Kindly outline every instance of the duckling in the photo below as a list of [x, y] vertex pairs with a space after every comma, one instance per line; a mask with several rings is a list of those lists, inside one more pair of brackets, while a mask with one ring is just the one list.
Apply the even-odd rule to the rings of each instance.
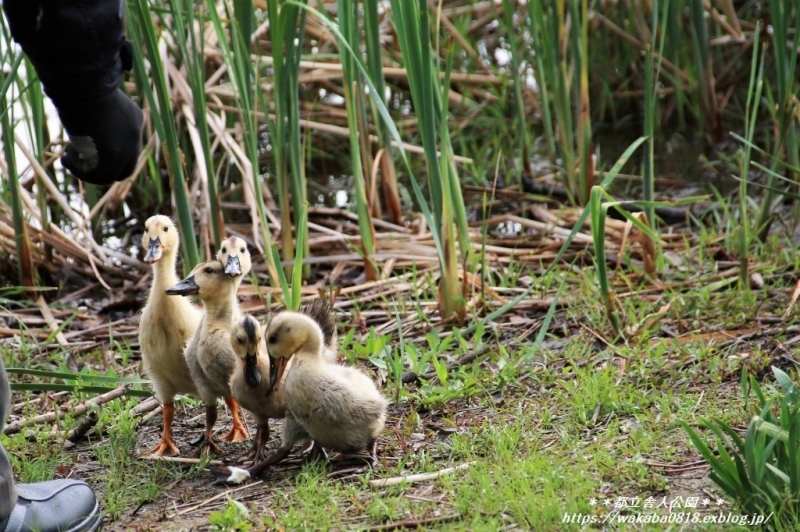
[[263, 337], [263, 330], [256, 319], [248, 314], [244, 314], [234, 325], [230, 335], [231, 346], [237, 358], [230, 381], [231, 392], [238, 403], [255, 416], [257, 429], [252, 448], [243, 459], [252, 459], [254, 464], [259, 463], [262, 459], [262, 453], [270, 434], [268, 420], [284, 418], [286, 413], [286, 403], [282, 388], [283, 382], [277, 382], [273, 388], [270, 383], [270, 362]]
[[313, 319], [319, 326], [322, 332], [324, 346], [323, 355], [325, 359], [331, 362], [336, 362], [338, 357], [338, 338], [335, 318], [330, 301], [326, 298], [318, 298], [303, 307], [299, 310]]
[[220, 249], [216, 257], [218, 261], [224, 265], [224, 271], [229, 277], [236, 278], [241, 282], [242, 278], [249, 274], [252, 265], [251, 258], [246, 242], [240, 238], [235, 236], [231, 236], [221, 241]]
[[224, 271], [227, 276], [241, 278], [249, 274], [252, 265], [251, 258], [246, 242], [240, 238], [235, 236], [231, 236], [221, 241], [220, 245], [220, 249], [216, 257], [218, 261], [224, 265]]
[[162, 405], [163, 431], [161, 440], [157, 446], [144, 454], [166, 455], [173, 456], [180, 454], [171, 431], [174, 415], [174, 398], [176, 394], [198, 395], [197, 389], [191, 378], [183, 352], [185, 344], [198, 328], [203, 312], [191, 304], [188, 299], [166, 297], [165, 290], [179, 281], [175, 271], [179, 244], [179, 235], [176, 227], [170, 218], [160, 215], [149, 218], [145, 223], [145, 229], [142, 239], [143, 248], [147, 250], [144, 261], [152, 264], [153, 272], [152, 286], [145, 306], [142, 312], [139, 329], [139, 341], [142, 353], [143, 369], [150, 379], [156, 397]]
[[[254, 464], [259, 463], [270, 433], [268, 419], [280, 419], [286, 416], [286, 403], [283, 392], [283, 382], [277, 382], [273, 388], [270, 384], [270, 362], [264, 341], [263, 330], [254, 317], [245, 314], [235, 322], [231, 334], [231, 346], [242, 364], [235, 365], [231, 379], [231, 390], [238, 403], [255, 416], [258, 427], [252, 449], [241, 459], [246, 460], [252, 459]], [[317, 299], [302, 307], [301, 311], [316, 321], [323, 333], [325, 359], [335, 363], [337, 355], [337, 336], [335, 320], [329, 301], [325, 299]], [[284, 372], [285, 377], [291, 364], [290, 359]], [[220, 251], [225, 254], [225, 245]]]
[[234, 310], [237, 306], [236, 285], [224, 272], [223, 264], [215, 260], [201, 263], [195, 267], [187, 278], [166, 290], [167, 295], [197, 295], [202, 302], [205, 310], [200, 325], [186, 347], [184, 353], [192, 378], [195, 382], [200, 396], [206, 405], [206, 440], [200, 453], [213, 451], [219, 454], [224, 454], [213, 441], [213, 430], [217, 417], [217, 397], [223, 397], [231, 412], [233, 420], [233, 426], [230, 432], [221, 439], [228, 441], [242, 441], [249, 436], [239, 417], [238, 404], [232, 395], [229, 382], [237, 358], [231, 347], [230, 334]]
[[[281, 448], [273, 455], [250, 469], [250, 474], [254, 476], [268, 465], [275, 463], [287, 455], [294, 445], [304, 439], [313, 439], [316, 444], [341, 452], [352, 452], [368, 447], [374, 461], [378, 435], [385, 424], [387, 402], [369, 377], [357, 369], [332, 363], [325, 359], [324, 331], [314, 319], [303, 313], [285, 311], [276, 315], [269, 324], [266, 331], [267, 347], [271, 363], [270, 378], [272, 383], [282, 383], [287, 405], [287, 417], [283, 431]], [[290, 371], [285, 371], [290, 360], [293, 364]]]
[[[224, 266], [224, 271], [226, 275], [235, 280], [235, 288], [237, 292], [240, 285], [245, 276], [249, 274], [252, 266], [251, 257], [246, 242], [240, 238], [235, 236], [231, 236], [221, 241], [220, 249], [216, 257]], [[234, 323], [238, 321], [242, 314], [238, 303], [234, 306], [233, 319]]]

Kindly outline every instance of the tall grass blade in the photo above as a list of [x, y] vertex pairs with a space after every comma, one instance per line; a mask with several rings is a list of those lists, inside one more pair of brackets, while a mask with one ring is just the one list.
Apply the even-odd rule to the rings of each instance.
[[391, 222], [397, 224], [402, 224], [403, 216], [393, 160], [392, 156], [393, 152], [391, 141], [392, 136], [387, 123], [381, 116], [373, 100], [378, 99], [385, 105], [386, 101], [386, 86], [384, 78], [380, 37], [380, 24], [378, 10], [378, 2], [367, 0], [363, 2], [364, 18], [364, 28], [367, 63], [370, 76], [377, 92], [370, 100], [370, 106], [372, 113], [373, 123], [378, 124], [379, 145], [385, 152], [378, 154], [381, 158], [381, 185], [388, 217]]
[[[250, 176], [243, 176], [243, 185], [248, 186], [248, 177], [251, 179], [259, 221], [258, 225], [266, 263], [273, 285], [278, 286], [280, 283], [276, 269], [280, 265], [275, 263], [273, 256], [269, 251], [272, 247], [272, 243], [261, 186], [259, 171], [258, 140], [258, 126], [253, 105], [254, 100], [253, 87], [256, 78], [250, 61], [250, 48], [241, 31], [238, 21], [232, 20], [230, 27], [230, 44], [217, 9], [217, 4], [212, 0], [207, 0], [206, 4], [208, 12], [219, 42], [221, 53], [233, 83], [240, 112], [240, 119], [244, 125], [245, 148], [250, 168]], [[228, 4], [224, 4], [227, 14], [231, 13]], [[291, 240], [291, 232], [289, 228], [289, 235]], [[254, 80], [253, 85], [249, 80]]]
[[[150, 64], [150, 75], [154, 81], [156, 101], [150, 101], [151, 108], [159, 107], [159, 117], [166, 147], [165, 155], [168, 171], [171, 178], [174, 198], [178, 215], [178, 225], [181, 236], [184, 259], [184, 270], [186, 274], [194, 265], [200, 262], [185, 179], [182, 154], [173, 117], [172, 104], [164, 66], [158, 48], [158, 42], [148, 0], [132, 0], [134, 7], [133, 25], [144, 42]], [[145, 76], [145, 71], [141, 70], [136, 75]], [[137, 54], [140, 47], [134, 47]], [[141, 66], [144, 61], [138, 61]]]
[[516, 2], [512, 0], [503, 0], [502, 4], [507, 36], [511, 54], [512, 77], [514, 88], [514, 95], [517, 126], [514, 130], [520, 132], [519, 139], [520, 143], [519, 147], [522, 164], [522, 175], [531, 172], [529, 132], [522, 93], [523, 78], [520, 69], [520, 59], [522, 55], [519, 45], [514, 20]]
[[[359, 130], [361, 130], [361, 141], [369, 132], [359, 126], [359, 106], [358, 101], [362, 98], [359, 80], [359, 74], [354, 64], [354, 59], [346, 49], [340, 48], [340, 60], [342, 64], [345, 99], [351, 151], [351, 162], [355, 188], [356, 207], [361, 238], [362, 253], [364, 257], [365, 274], [368, 280], [377, 280], [378, 273], [372, 261], [375, 250], [375, 232], [372, 222], [367, 194], [365, 172], [370, 169], [363, 165], [362, 151], [366, 148], [359, 139]], [[358, 2], [354, 0], [338, 0], [338, 21], [341, 32], [353, 50], [360, 50], [358, 35]]]
[[720, 140], [722, 136], [721, 123], [718, 110], [715, 89], [715, 82], [709, 47], [708, 29], [706, 19], [706, 11], [702, 0], [691, 0], [690, 11], [694, 32], [693, 44], [695, 67], [700, 78], [698, 84], [702, 113], [701, 117], [707, 133], [716, 141]]
[[[306, 200], [305, 174], [302, 167], [302, 150], [299, 121], [298, 83], [300, 54], [306, 15], [305, 2], [275, 1], [268, 2], [269, 33], [272, 47], [274, 85], [273, 90], [275, 110], [275, 122], [271, 124], [270, 131], [274, 152], [282, 228], [281, 242], [284, 261], [291, 259], [294, 254], [294, 242], [292, 238], [290, 204], [294, 210], [296, 223], [299, 218], [299, 213]], [[295, 232], [308, 230], [295, 223]], [[304, 256], [308, 254], [308, 250], [303, 250]], [[267, 108], [264, 103], [263, 107], [266, 114]]]
[[[10, 193], [14, 230], [14, 237], [19, 279], [21, 286], [32, 287], [36, 286], [35, 272], [25, 218], [21, 198], [22, 190], [20, 185], [15, 156], [15, 125], [12, 121], [12, 110], [8, 103], [7, 93], [10, 86], [7, 80], [13, 79], [22, 61], [22, 54], [17, 54], [13, 59], [10, 73], [6, 74], [4, 69], [0, 67], [0, 84], [3, 88], [0, 98], [0, 108], [3, 112], [0, 118], [0, 127], [2, 131], [3, 149], [8, 175], [7, 185]], [[7, 29], [3, 21], [3, 34], [7, 36]]]
[[[209, 127], [207, 117], [207, 103], [204, 80], [205, 66], [202, 37], [203, 27], [202, 11], [203, 3], [197, 5], [201, 11], [201, 17], [198, 21], [195, 17], [195, 3], [189, 0], [184, 0], [180, 3], [176, 0], [169, 0], [177, 31], [175, 32], [180, 50], [185, 62], [189, 84], [191, 88], [195, 121], [202, 149], [202, 158], [196, 163], [204, 166], [207, 183], [209, 215], [215, 249], [219, 249], [220, 242], [224, 236], [224, 222], [219, 202], [217, 181], [214, 175]], [[180, 28], [187, 28], [189, 35], [188, 42], [185, 34]], [[185, 24], [183, 18], [182, 11], [186, 13], [187, 17]], [[196, 28], [196, 22], [200, 23]]]
[[[46, 166], [45, 157], [45, 149], [49, 138], [45, 112], [43, 89], [30, 60], [26, 57], [25, 62], [27, 77], [30, 81], [26, 93], [31, 113], [31, 124], [32, 128], [34, 151], [40, 164], [48, 173], [53, 181], [56, 181], [52, 167]], [[41, 179], [37, 173], [36, 178], [38, 191], [37, 198], [37, 205], [41, 214], [42, 230], [47, 233], [51, 232], [50, 225], [50, 209], [48, 208], [47, 191]], [[87, 183], [87, 201], [91, 209], [96, 201], [96, 194], [93, 186], [89, 187]], [[52, 261], [52, 246], [46, 244], [44, 248], [46, 260]], [[25, 80], [19, 76], [20, 86]]]
[[759, 68], [759, 42], [761, 30], [761, 25], [757, 24], [754, 33], [754, 44], [751, 62], [750, 79], [745, 110], [745, 129], [748, 142], [745, 144], [741, 164], [741, 177], [739, 185], [739, 219], [738, 252], [740, 264], [739, 279], [740, 289], [749, 290], [749, 264], [750, 226], [747, 215], [748, 209], [748, 201], [747, 192], [753, 142], [758, 113], [760, 107], [763, 84], [764, 51], [762, 50]]
[[575, 87], [577, 108], [577, 157], [580, 169], [577, 187], [580, 204], [584, 205], [589, 201], [590, 191], [594, 184], [594, 165], [590, 157], [592, 150], [592, 129], [590, 111], [588, 67], [589, 63], [589, 54], [588, 50], [589, 40], [588, 25], [589, 21], [588, 0], [581, 0], [579, 6], [577, 1], [568, 1], [571, 23], [571, 38], [574, 68], [579, 74]]
[[[796, 167], [800, 166], [800, 143], [795, 122], [796, 103], [800, 92], [800, 82], [796, 74], [800, 43], [800, 8], [795, 3], [778, 0], [770, 0], [769, 5], [771, 16], [771, 27], [773, 34], [773, 46], [774, 64], [778, 96], [778, 100], [773, 107], [775, 116], [774, 120], [777, 133], [773, 151], [774, 156], [772, 170], [775, 171], [774, 159], [781, 159], [786, 155], [790, 164]], [[776, 202], [774, 193], [771, 189], [775, 187], [775, 177], [771, 175], [767, 183], [767, 191], [762, 202], [758, 220], [757, 233], [760, 240], [765, 240], [770, 228]], [[790, 40], [790, 26], [794, 31], [794, 37]], [[792, 6], [794, 13], [792, 17]]]
[[[643, 200], [651, 202], [655, 200], [655, 160], [654, 153], [656, 120], [658, 108], [657, 87], [663, 51], [664, 38], [661, 39], [661, 48], [658, 54], [658, 66], [654, 65], [654, 55], [657, 43], [657, 35], [666, 33], [664, 27], [659, 28], [659, 0], [653, 0], [652, 10], [653, 16], [651, 39], [645, 50], [645, 71], [644, 134], [647, 138], [645, 145], [643, 161]], [[657, 228], [657, 221], [654, 206], [645, 207], [645, 213], [650, 223]], [[669, 10], [669, 0], [664, 0], [663, 5], [663, 12], [661, 20], [666, 24], [667, 18], [663, 16]]]

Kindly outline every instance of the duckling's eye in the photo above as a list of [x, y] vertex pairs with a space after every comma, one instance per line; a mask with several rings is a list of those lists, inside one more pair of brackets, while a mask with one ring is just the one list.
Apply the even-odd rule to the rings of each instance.
[[273, 334], [269, 336], [268, 342], [271, 344], [273, 344], [277, 343], [277, 334]]
[[240, 253], [245, 253], [245, 249], [244, 247], [240, 249]]
[[240, 338], [237, 338], [239, 344], [244, 345], [245, 341], [244, 338], [238, 337]]
[[169, 228], [170, 227], [166, 226], [164, 228], [164, 232], [168, 232]]
[[221, 251], [222, 253], [226, 253], [227, 251], [225, 247], [222, 247]]
[[213, 268], [209, 267], [208, 267], [204, 269], [204, 273], [208, 275], [211, 275], [213, 272]]

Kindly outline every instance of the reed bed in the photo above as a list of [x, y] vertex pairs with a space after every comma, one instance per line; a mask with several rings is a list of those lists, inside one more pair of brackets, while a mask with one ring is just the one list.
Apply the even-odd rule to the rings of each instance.
[[[325, 286], [368, 292], [373, 283], [407, 284], [404, 278], [418, 268], [443, 281], [433, 297], [439, 310], [437, 321], [475, 322], [499, 301], [489, 295], [499, 287], [473, 285], [492, 278], [491, 271], [517, 262], [536, 274], [585, 252], [606, 255], [597, 245], [608, 238], [597, 221], [570, 234], [565, 209], [586, 205], [611, 162], [592, 133], [599, 125], [642, 122], [637, 133], [645, 139], [640, 165], [625, 159], [643, 191], [624, 198], [644, 209], [658, 254], [664, 246], [657, 213], [659, 194], [654, 142], [667, 127], [703, 128], [697, 140], [709, 148], [724, 137], [733, 141], [714, 172], [742, 175], [738, 219], [747, 220], [754, 205], [742, 199], [752, 190], [766, 190], [752, 234], [764, 239], [780, 196], [793, 187], [798, 168], [796, 63], [800, 39], [800, 7], [776, 0], [761, 4], [683, 0], [644, 2], [474, 2], [243, 1], [205, 2], [129, 0], [126, 12], [136, 65], [124, 88], [145, 110], [145, 148], [134, 176], [103, 191], [84, 185], [64, 173], [57, 162], [64, 140], [63, 131], [43, 129], [43, 99], [33, 71], [3, 32], [1, 56], [10, 69], [2, 79], [4, 155], [0, 169], [8, 177], [0, 187], [0, 253], [16, 266], [2, 273], [7, 285], [102, 287], [109, 290], [146, 286], [146, 269], [137, 257], [140, 222], [155, 211], [174, 215], [182, 229], [184, 269], [212, 254], [221, 237], [232, 233], [246, 237], [257, 255], [251, 295], [267, 306], [287, 303], [283, 283], [294, 260], [302, 260], [305, 292]], [[557, 187], [567, 193], [558, 203], [523, 193]], [[744, 236], [733, 250], [745, 265], [753, 242]], [[503, 235], [500, 228], [517, 227], [516, 234]], [[333, 208], [337, 192], [346, 198]], [[330, 190], [339, 176], [345, 185]]]

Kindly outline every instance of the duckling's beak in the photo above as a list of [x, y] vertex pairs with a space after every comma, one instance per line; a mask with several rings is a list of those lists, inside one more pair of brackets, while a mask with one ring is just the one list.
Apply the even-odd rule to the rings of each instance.
[[257, 365], [257, 359], [255, 353], [247, 353], [244, 360], [245, 365], [244, 368], [244, 379], [246, 384], [251, 387], [257, 387], [261, 381], [261, 375]]
[[224, 268], [224, 273], [231, 277], [237, 277], [242, 274], [241, 265], [238, 256], [232, 255], [228, 257], [226, 264]]
[[194, 274], [169, 288], [165, 291], [167, 295], [179, 295], [184, 296], [197, 295], [199, 292], [199, 287], [195, 281]]
[[270, 363], [270, 390], [274, 389], [277, 383], [279, 383], [281, 379], [285, 369], [288, 359], [289, 358], [280, 357], [276, 359], [269, 355]]
[[149, 248], [147, 253], [145, 257], [144, 256], [144, 261], [148, 263], [153, 263], [159, 260], [162, 256], [163, 252], [163, 248], [160, 241], [160, 237], [154, 238], [156, 239], [150, 238], [149, 241]]

